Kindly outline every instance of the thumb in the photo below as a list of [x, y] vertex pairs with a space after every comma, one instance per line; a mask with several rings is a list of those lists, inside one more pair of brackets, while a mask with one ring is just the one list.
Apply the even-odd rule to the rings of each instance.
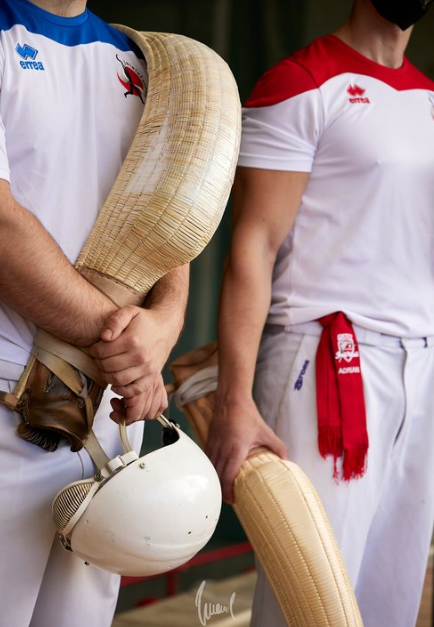
[[115, 341], [127, 327], [136, 315], [136, 311], [134, 307], [128, 305], [128, 306], [123, 307], [111, 315], [107, 320], [101, 334], [101, 339], [105, 341]]
[[288, 449], [286, 444], [276, 435], [273, 432], [267, 445], [274, 453], [282, 459], [288, 459]]

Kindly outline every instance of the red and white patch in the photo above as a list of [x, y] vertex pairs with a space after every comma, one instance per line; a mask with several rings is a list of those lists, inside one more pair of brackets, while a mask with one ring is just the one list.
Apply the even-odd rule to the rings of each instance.
[[335, 359], [339, 361], [343, 360], [349, 363], [354, 358], [358, 357], [360, 355], [356, 349], [353, 335], [349, 333], [337, 334], [337, 340], [338, 350], [335, 355]]
[[120, 62], [121, 66], [118, 70], [117, 75], [118, 79], [125, 89], [125, 98], [129, 95], [137, 96], [143, 101], [145, 93], [145, 88], [144, 81], [138, 73], [129, 63], [122, 60], [117, 56], [118, 61]]

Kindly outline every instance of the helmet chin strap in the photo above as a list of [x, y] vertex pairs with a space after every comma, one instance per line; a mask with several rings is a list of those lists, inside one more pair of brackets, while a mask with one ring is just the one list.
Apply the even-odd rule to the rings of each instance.
[[93, 430], [91, 430], [88, 436], [84, 442], [84, 446], [92, 459], [96, 468], [100, 471], [104, 467], [108, 464], [110, 460], [104, 451]]
[[[84, 446], [92, 459], [97, 470], [96, 480], [109, 476], [105, 473], [111, 474], [117, 470], [138, 458], [137, 454], [133, 449], [130, 443], [127, 433], [127, 427], [125, 421], [119, 422], [119, 430], [120, 438], [125, 455], [119, 455], [111, 461], [104, 451], [93, 430], [92, 429], [84, 443]], [[155, 417], [165, 429], [174, 429], [174, 425], [163, 415]]]

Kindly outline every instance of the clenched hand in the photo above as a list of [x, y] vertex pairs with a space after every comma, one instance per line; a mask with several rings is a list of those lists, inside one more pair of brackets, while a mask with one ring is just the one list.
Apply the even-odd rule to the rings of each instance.
[[161, 375], [161, 371], [168, 358], [172, 345], [165, 323], [160, 312], [129, 305], [120, 309], [109, 317], [101, 334], [101, 340], [93, 345], [88, 351], [102, 372], [103, 378], [122, 399], [113, 399], [112, 404], [114, 412], [110, 415], [117, 423], [121, 417], [128, 423], [143, 419], [152, 419], [167, 407], [167, 397]]

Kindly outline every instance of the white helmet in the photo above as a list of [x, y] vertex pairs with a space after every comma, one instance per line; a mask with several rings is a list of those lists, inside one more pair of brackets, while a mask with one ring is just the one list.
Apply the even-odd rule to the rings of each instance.
[[164, 573], [189, 561], [210, 539], [215, 529], [221, 511], [221, 488], [215, 469], [206, 455], [186, 434], [163, 418], [165, 442], [163, 447], [140, 458], [130, 447], [124, 430], [121, 437], [126, 453], [111, 460], [94, 478], [70, 484], [57, 494], [53, 502], [53, 518], [61, 540], [65, 547], [87, 562], [106, 570], [126, 576], [146, 576]]

